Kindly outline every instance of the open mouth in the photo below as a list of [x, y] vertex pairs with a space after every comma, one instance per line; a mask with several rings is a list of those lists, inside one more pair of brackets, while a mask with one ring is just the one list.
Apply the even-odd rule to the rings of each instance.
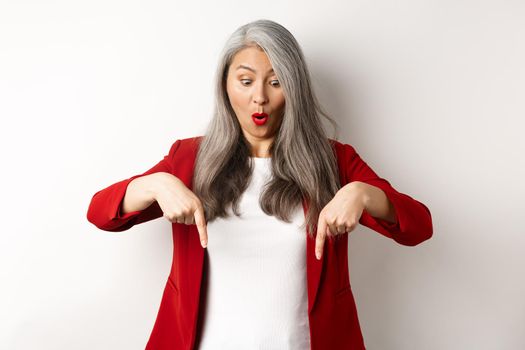
[[265, 113], [255, 113], [253, 114], [252, 115], [252, 119], [256, 125], [261, 125], [265, 124], [268, 119], [268, 115]]

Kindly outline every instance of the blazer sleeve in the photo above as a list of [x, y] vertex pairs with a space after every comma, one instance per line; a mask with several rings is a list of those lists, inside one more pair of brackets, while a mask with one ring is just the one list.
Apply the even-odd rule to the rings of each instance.
[[97, 192], [93, 195], [88, 208], [87, 215], [87, 220], [102, 230], [115, 232], [127, 230], [137, 224], [152, 220], [162, 216], [163, 212], [156, 201], [152, 203], [149, 207], [139, 211], [135, 211], [122, 214], [122, 203], [129, 183], [134, 179], [143, 176], [158, 172], [162, 172], [173, 173], [172, 167], [174, 156], [180, 145], [180, 140], [176, 140], [172, 145], [167, 155], [154, 166], [150, 169], [143, 173], [134, 175], [127, 179], [115, 183]]
[[386, 180], [378, 176], [370, 166], [362, 159], [353, 146], [345, 144], [346, 170], [346, 177], [350, 182], [355, 181], [360, 181], [377, 187], [381, 189], [392, 203], [395, 209], [397, 219], [397, 223], [392, 223], [382, 219], [373, 217], [365, 209], [359, 221], [363, 225], [364, 225], [394, 240], [400, 244], [410, 246], [416, 245], [430, 238], [433, 233], [432, 217], [428, 207], [408, 195], [399, 192]]

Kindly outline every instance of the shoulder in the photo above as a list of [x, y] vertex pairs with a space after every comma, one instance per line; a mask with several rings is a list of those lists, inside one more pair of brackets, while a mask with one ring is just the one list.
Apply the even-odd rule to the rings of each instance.
[[202, 138], [202, 136], [194, 136], [196, 137], [191, 137], [175, 139], [172, 143], [170, 147], [169, 152], [167, 156], [172, 162], [176, 159], [185, 158], [190, 158], [195, 157], [198, 150], [200, 141]]
[[175, 145], [176, 144], [179, 151], [186, 152], [196, 152], [201, 141], [203, 137], [203, 136], [200, 135], [198, 136], [189, 137], [185, 138], [181, 138], [174, 141], [173, 145]]
[[331, 144], [336, 153], [337, 158], [340, 159], [351, 157], [355, 154], [357, 154], [356, 150], [352, 145], [334, 139], [328, 138], [329, 143]]
[[181, 143], [182, 144], [187, 144], [191, 145], [192, 144], [199, 143], [202, 139], [205, 136], [203, 135], [200, 135], [196, 136], [190, 137], [178, 139]]

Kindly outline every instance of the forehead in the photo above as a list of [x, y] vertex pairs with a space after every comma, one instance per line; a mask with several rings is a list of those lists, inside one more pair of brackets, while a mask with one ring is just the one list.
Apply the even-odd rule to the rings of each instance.
[[272, 68], [271, 63], [268, 57], [265, 52], [261, 49], [257, 47], [249, 47], [241, 50], [235, 54], [232, 60], [231, 64], [232, 70], [237, 70], [239, 65], [245, 66], [253, 68], [259, 72], [260, 68], [262, 72], [266, 72], [267, 70]]

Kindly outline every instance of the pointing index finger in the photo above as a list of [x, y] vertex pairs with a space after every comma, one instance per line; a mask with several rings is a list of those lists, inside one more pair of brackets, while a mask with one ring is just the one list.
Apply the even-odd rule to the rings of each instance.
[[327, 227], [325, 221], [321, 217], [318, 223], [318, 227], [316, 239], [315, 250], [316, 257], [319, 261], [321, 258], [325, 239], [326, 235], [326, 231]]
[[200, 205], [194, 213], [196, 226], [198, 230], [201, 243], [204, 249], [205, 248], [206, 248], [208, 240], [207, 233], [207, 229], [203, 210], [201, 206]]

